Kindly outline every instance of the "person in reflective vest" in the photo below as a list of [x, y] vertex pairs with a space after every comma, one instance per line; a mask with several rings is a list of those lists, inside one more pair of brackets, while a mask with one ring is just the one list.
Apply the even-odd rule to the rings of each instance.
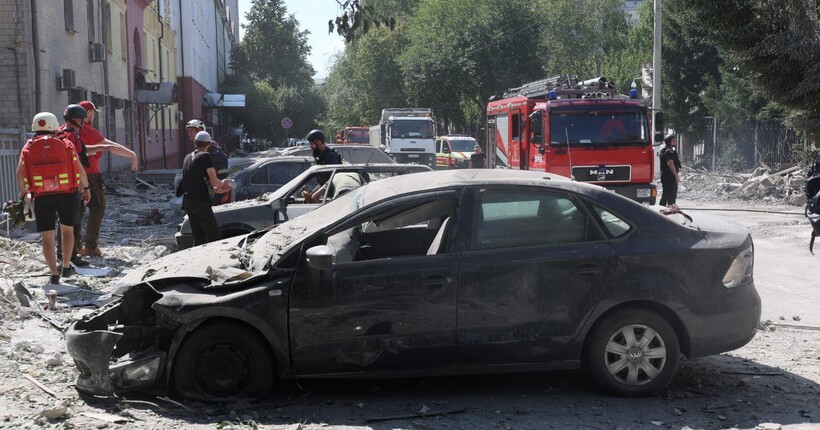
[[[73, 146], [66, 141], [53, 137], [59, 126], [56, 116], [51, 113], [43, 112], [33, 116], [32, 129], [36, 135], [25, 144], [20, 156], [16, 174], [21, 198], [25, 201], [35, 200], [34, 211], [37, 229], [42, 236], [43, 255], [49, 267], [51, 284], [58, 284], [61, 277], [70, 277], [74, 272], [70, 264], [73, 241], [73, 227], [77, 201], [76, 196], [81, 189], [82, 203], [87, 203], [90, 198], [90, 191], [87, 177]], [[56, 230], [55, 225], [58, 218], [60, 223], [62, 245], [62, 269], [58, 271], [55, 248], [56, 242]]]

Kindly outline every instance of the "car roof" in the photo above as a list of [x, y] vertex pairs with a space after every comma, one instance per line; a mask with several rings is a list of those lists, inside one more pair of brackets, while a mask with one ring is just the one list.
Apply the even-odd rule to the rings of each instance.
[[566, 177], [549, 173], [521, 170], [493, 169], [454, 169], [419, 173], [412, 175], [388, 178], [366, 185], [365, 198], [365, 203], [368, 204], [397, 195], [427, 190], [431, 191], [459, 186], [472, 185], [509, 185], [516, 186], [527, 185], [567, 189], [575, 191], [605, 190], [599, 186], [573, 181]]
[[288, 194], [295, 185], [297, 185], [310, 175], [320, 172], [330, 172], [335, 170], [346, 171], [365, 171], [369, 173], [395, 172], [404, 173], [404, 174], [418, 172], [420, 173], [433, 171], [430, 167], [424, 165], [410, 164], [401, 164], [375, 163], [373, 164], [348, 164], [326, 165], [314, 165], [304, 171], [287, 183], [278, 189], [270, 193], [268, 201], [273, 201], [281, 198]]
[[260, 165], [265, 164], [272, 162], [274, 163], [291, 162], [301, 162], [314, 163], [314, 157], [302, 156], [281, 156], [279, 157], [261, 158], [254, 162], [252, 165], [248, 166], [248, 169], [256, 167]]

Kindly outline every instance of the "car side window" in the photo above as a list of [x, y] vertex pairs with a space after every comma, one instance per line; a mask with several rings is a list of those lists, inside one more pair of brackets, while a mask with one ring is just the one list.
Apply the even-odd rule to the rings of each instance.
[[[276, 163], [275, 167], [269, 170], [269, 184], [285, 184], [300, 174], [309, 167], [301, 162], [296, 163], [290, 162], [285, 163]], [[273, 164], [268, 166], [274, 166]]]
[[439, 199], [418, 205], [414, 205], [396, 213], [380, 214], [362, 221], [354, 226], [335, 233], [328, 237], [327, 246], [332, 249], [335, 264], [380, 259], [443, 254], [452, 251], [451, 242], [455, 229], [456, 198], [452, 199]]
[[625, 221], [614, 214], [598, 206], [594, 206], [595, 211], [601, 220], [605, 228], [611, 236], [616, 238], [625, 235], [632, 227]]
[[600, 234], [590, 221], [586, 214], [570, 197], [535, 189], [482, 189], [479, 193], [478, 206], [474, 212], [476, 216], [473, 235], [473, 249], [496, 249], [527, 246], [552, 245], [581, 242], [600, 239]]
[[252, 175], [249, 180], [251, 184], [269, 184], [268, 171], [270, 164], [259, 167]]

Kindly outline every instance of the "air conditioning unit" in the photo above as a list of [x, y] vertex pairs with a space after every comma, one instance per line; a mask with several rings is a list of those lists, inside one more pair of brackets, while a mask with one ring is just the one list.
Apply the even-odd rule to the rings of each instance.
[[57, 85], [59, 91], [65, 91], [76, 88], [75, 70], [71, 69], [62, 69], [62, 75], [57, 77]]
[[123, 109], [124, 107], [124, 101], [123, 99], [114, 97], [110, 97], [110, 102], [111, 108], [116, 110]]
[[91, 43], [89, 51], [89, 62], [102, 62], [106, 60], [107, 51], [105, 45], [101, 43]]

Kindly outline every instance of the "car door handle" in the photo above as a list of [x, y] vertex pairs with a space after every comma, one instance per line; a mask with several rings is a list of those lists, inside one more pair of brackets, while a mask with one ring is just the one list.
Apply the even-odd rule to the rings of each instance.
[[447, 285], [452, 284], [453, 278], [445, 276], [437, 275], [430, 276], [424, 277], [423, 281], [423, 285], [427, 287], [443, 287]]
[[588, 263], [584, 264], [577, 265], [574, 271], [577, 275], [588, 276], [601, 274], [603, 271], [602, 267], [595, 264]]

